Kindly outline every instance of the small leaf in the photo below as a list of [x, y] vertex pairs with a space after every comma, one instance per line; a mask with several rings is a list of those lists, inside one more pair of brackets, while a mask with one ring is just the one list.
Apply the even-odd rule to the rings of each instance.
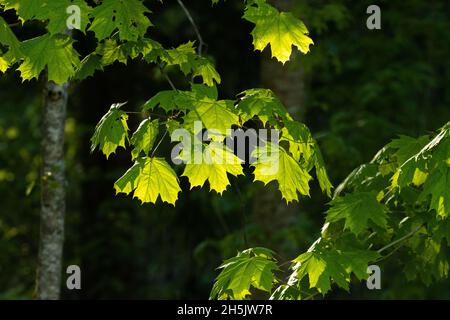
[[147, 155], [151, 150], [158, 135], [159, 129], [159, 121], [157, 120], [150, 121], [150, 119], [145, 119], [140, 125], [133, 135], [130, 141], [134, 148], [132, 151], [132, 160], [136, 159], [142, 151]]
[[232, 299], [241, 300], [246, 298], [250, 293], [250, 288], [252, 287], [266, 292], [270, 292], [276, 280], [273, 272], [279, 269], [273, 256], [273, 252], [264, 248], [252, 248], [239, 253], [237, 256], [227, 260], [218, 268], [223, 270], [217, 277], [210, 295], [214, 299]]
[[127, 121], [128, 117], [126, 113], [120, 110], [121, 107], [127, 103], [123, 103], [121, 104], [113, 104], [107, 114], [105, 114], [97, 125], [93, 136], [91, 139], [91, 151], [93, 152], [97, 146], [106, 156], [107, 159], [110, 154], [115, 152], [118, 147], [122, 147], [125, 148], [125, 143], [128, 138], [128, 128]]

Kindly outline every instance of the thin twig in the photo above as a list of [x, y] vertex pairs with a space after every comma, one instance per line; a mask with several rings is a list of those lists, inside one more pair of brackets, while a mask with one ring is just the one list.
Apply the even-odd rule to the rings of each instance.
[[19, 21], [14, 23], [8, 24], [9, 27], [15, 27], [21, 25], [21, 22]]
[[198, 27], [195, 22], [192, 16], [189, 11], [181, 0], [177, 0], [178, 3], [182, 9], [185, 13], [188, 19], [193, 27], [199, 42], [198, 51], [198, 55], [201, 56], [202, 56], [202, 50], [204, 45], [206, 45], [206, 43], [204, 42]]
[[165, 132], [163, 136], [161, 138], [156, 146], [152, 152], [151, 157], [152, 158], [153, 158], [157, 150], [166, 136], [168, 132], [168, 130], [165, 130]]
[[423, 227], [423, 225], [421, 225], [406, 235], [388, 244], [377, 251], [379, 254], [386, 250], [387, 249], [411, 237]]
[[172, 89], [176, 91], [177, 91], [177, 89], [172, 81], [168, 75], [165, 71], [164, 68], [165, 66], [162, 64], [158, 65], [159, 68], [161, 73], [165, 78], [169, 84]]

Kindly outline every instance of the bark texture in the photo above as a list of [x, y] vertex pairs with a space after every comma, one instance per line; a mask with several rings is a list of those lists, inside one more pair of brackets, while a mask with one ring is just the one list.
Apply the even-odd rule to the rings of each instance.
[[[261, 77], [263, 87], [271, 89], [283, 103], [295, 120], [301, 121], [305, 113], [304, 103], [305, 99], [305, 78], [303, 69], [299, 63], [292, 64], [292, 61], [284, 65], [274, 59], [272, 59], [270, 53], [266, 51], [263, 56], [261, 64]], [[281, 194], [278, 189], [276, 184], [272, 183], [267, 186], [259, 192], [254, 201], [254, 208], [253, 213], [255, 221], [259, 224], [269, 237], [279, 229], [293, 224], [299, 211], [298, 203], [292, 203], [288, 206], [284, 200], [281, 200]], [[271, 4], [283, 11], [289, 11], [292, 7], [294, 1], [286, 0], [270, 0]], [[296, 60], [300, 54], [294, 52], [290, 61]]]
[[65, 177], [64, 148], [64, 132], [68, 94], [68, 85], [57, 85], [49, 80], [46, 85], [44, 93], [42, 140], [41, 205], [40, 240], [38, 263], [37, 288], [38, 298], [42, 300], [58, 300], [60, 296], [64, 232], [65, 204], [65, 188], [66, 184]]

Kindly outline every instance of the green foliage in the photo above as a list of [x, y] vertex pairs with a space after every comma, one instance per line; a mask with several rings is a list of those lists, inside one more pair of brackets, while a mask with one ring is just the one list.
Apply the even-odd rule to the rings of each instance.
[[[48, 77], [58, 83], [65, 83], [71, 77], [75, 75], [76, 67], [79, 63], [78, 53], [72, 47], [73, 41], [70, 37], [62, 35], [51, 35], [47, 34], [30, 40], [24, 41], [21, 45], [21, 50], [24, 56], [24, 60], [18, 69], [23, 80], [30, 80], [38, 77], [41, 72], [47, 68], [48, 73]], [[52, 55], [42, 53], [52, 52]]]
[[125, 41], [134, 41], [144, 36], [147, 30], [152, 24], [145, 14], [149, 12], [149, 11], [140, 0], [103, 0], [101, 4], [92, 11], [93, 20], [89, 30], [95, 32], [97, 39], [102, 40], [108, 38], [117, 30], [119, 39]]
[[272, 6], [267, 4], [265, 0], [253, 0], [248, 3], [244, 16], [245, 19], [255, 24], [255, 27], [252, 32], [253, 40], [253, 44], [256, 50], [262, 51], [270, 44], [272, 53], [272, 57], [274, 57], [284, 64], [290, 59], [292, 51], [292, 46], [297, 47], [301, 52], [305, 54], [309, 52], [309, 48], [313, 43], [312, 39], [307, 36], [308, 31], [305, 25], [291, 13], [287, 12], [280, 12]]
[[216, 142], [212, 142], [204, 148], [200, 145], [200, 154], [203, 158], [201, 164], [191, 163], [187, 164], [183, 173], [189, 180], [191, 187], [191, 189], [198, 186], [202, 187], [207, 180], [210, 186], [210, 190], [215, 190], [218, 194], [222, 194], [226, 189], [229, 184], [227, 174], [230, 174], [234, 176], [242, 175], [243, 173], [241, 161], [234, 153], [221, 143]]
[[134, 197], [138, 199], [143, 203], [151, 202], [155, 204], [159, 196], [162, 201], [174, 205], [177, 199], [179, 191], [181, 191], [176, 174], [167, 162], [163, 158], [147, 157], [138, 159], [132, 167], [116, 182], [114, 187], [118, 193], [122, 193], [129, 194], [133, 192]]
[[327, 222], [336, 222], [342, 219], [345, 219], [345, 224], [344, 229], [348, 229], [356, 235], [358, 235], [369, 227], [369, 220], [376, 225], [382, 228], [386, 228], [387, 224], [387, 208], [376, 200], [376, 193], [360, 193], [348, 194], [342, 197], [337, 197], [330, 203], [331, 207], [327, 212]]
[[155, 120], [151, 121], [150, 119], [144, 119], [139, 126], [132, 136], [130, 141], [134, 148], [132, 151], [132, 158], [133, 160], [137, 158], [142, 151], [147, 155], [152, 149], [158, 135], [159, 131], [159, 121]]
[[307, 171], [302, 168], [299, 163], [280, 146], [269, 144], [269, 148], [259, 148], [255, 150], [254, 156], [259, 159], [259, 162], [255, 164], [255, 169], [254, 173], [256, 181], [262, 181], [265, 185], [274, 180], [278, 181], [279, 188], [283, 197], [286, 201], [288, 203], [294, 200], [298, 200], [297, 192], [303, 195], [309, 195], [309, 182], [312, 178]]
[[[120, 109], [125, 103], [120, 104], [113, 104], [107, 114], [105, 114], [96, 127], [95, 132], [91, 140], [92, 146], [91, 151], [93, 152], [98, 145], [101, 151], [105, 154], [107, 158], [113, 153], [114, 153], [118, 147], [125, 147], [125, 143], [128, 138], [128, 127], [127, 123], [128, 115]], [[137, 141], [136, 137], [135, 141]]]
[[250, 293], [251, 287], [268, 292], [272, 290], [273, 285], [277, 282], [274, 273], [278, 268], [275, 260], [273, 256], [273, 252], [264, 248], [252, 248], [239, 253], [237, 256], [227, 260], [218, 268], [223, 270], [218, 276], [211, 292], [211, 298], [224, 299], [245, 299]]
[[[292, 261], [292, 272], [287, 278], [287, 282], [281, 284], [271, 292], [274, 299], [302, 299], [307, 297], [303, 292], [316, 292], [324, 295], [330, 291], [333, 284], [348, 291], [350, 287], [352, 273], [359, 281], [367, 278], [367, 267], [372, 263], [380, 263], [393, 253], [408, 255], [401, 264], [407, 280], [419, 279], [427, 285], [443, 279], [447, 279], [449, 274], [448, 247], [442, 240], [450, 237], [449, 222], [449, 197], [450, 145], [449, 122], [434, 136], [423, 136], [416, 139], [404, 136], [394, 140], [377, 153], [372, 161], [354, 170], [336, 190], [335, 195], [326, 214], [326, 220], [321, 236], [308, 250]], [[215, 287], [224, 285], [217, 281]], [[247, 282], [253, 275], [247, 274]], [[404, 175], [402, 183], [397, 181]], [[307, 277], [309, 282], [305, 283]]]
[[[117, 193], [131, 194], [143, 203], [165, 202], [175, 205], [181, 190], [178, 172], [189, 181], [191, 188], [202, 187], [208, 182], [210, 189], [222, 194], [230, 184], [228, 174], [235, 176], [244, 175], [243, 162], [223, 144], [231, 128], [245, 128], [248, 122], [279, 131], [281, 145], [268, 144], [269, 149], [256, 148], [252, 155], [257, 161], [250, 166], [255, 180], [266, 184], [275, 182], [287, 203], [299, 199], [298, 195], [309, 196], [313, 170], [323, 192], [330, 196], [332, 188], [318, 144], [306, 126], [294, 120], [274, 93], [267, 89], [248, 89], [233, 99], [221, 99], [216, 87], [222, 80], [212, 61], [197, 51], [192, 41], [167, 49], [161, 44], [147, 37], [147, 30], [152, 24], [147, 16], [151, 13], [141, 0], [103, 0], [92, 8], [84, 0], [0, 0], [1, 10], [14, 10], [24, 24], [34, 19], [47, 29], [45, 34], [20, 42], [4, 19], [0, 17], [0, 71], [4, 72], [15, 65], [23, 80], [37, 79], [46, 70], [48, 79], [60, 84], [93, 76], [95, 72], [117, 62], [125, 64], [134, 59], [159, 66], [162, 75], [167, 76], [167, 68], [176, 67], [191, 83], [190, 89], [178, 90], [170, 80], [171, 89], [157, 93], [142, 106], [142, 114], [146, 116], [129, 140], [128, 114], [120, 109], [124, 104], [114, 104], [98, 124], [92, 138], [92, 151], [98, 148], [108, 157], [120, 147], [131, 147], [132, 167], [113, 185]], [[384, 147], [371, 162], [356, 168], [336, 190], [329, 209], [325, 213], [325, 223], [320, 238], [305, 252], [292, 261], [291, 274], [279, 280], [273, 273], [282, 269], [271, 251], [261, 248], [248, 249], [224, 262], [211, 292], [211, 297], [221, 299], [249, 299], [255, 289], [264, 291], [277, 299], [303, 299], [308, 294], [327, 294], [334, 285], [349, 291], [352, 279], [365, 280], [367, 266], [374, 262], [381, 263], [395, 252], [408, 260], [402, 266], [406, 279], [419, 279], [426, 284], [448, 278], [449, 266], [447, 257], [450, 234], [450, 122], [435, 134], [415, 138], [401, 136]], [[293, 45], [306, 55], [312, 42], [304, 24], [290, 12], [280, 12], [263, 0], [246, 0], [244, 18], [255, 25], [252, 32], [254, 49], [262, 51], [270, 45], [273, 57], [284, 64], [291, 58]], [[165, 136], [179, 128], [188, 130], [191, 140], [197, 140], [201, 129], [209, 129], [211, 141], [202, 141], [192, 150], [201, 155], [202, 163], [188, 163], [181, 171], [156, 153]], [[92, 31], [95, 36], [95, 48], [83, 58], [75, 48], [72, 36], [67, 34], [65, 8], [72, 4], [82, 7], [81, 32]], [[355, 93], [355, 100], [367, 106], [390, 77], [409, 79], [408, 71], [400, 75], [394, 69], [378, 73], [374, 81]], [[327, 5], [322, 9], [325, 16], [330, 12], [339, 27], [347, 21], [344, 8], [339, 5]], [[418, 89], [428, 80], [427, 67], [413, 66], [426, 75], [415, 84]], [[191, 159], [191, 150], [181, 149], [180, 159]], [[323, 31], [323, 22], [313, 18], [315, 27]], [[338, 147], [347, 148], [347, 141], [336, 139]], [[341, 68], [340, 61], [331, 59], [336, 69]], [[336, 125], [341, 131], [344, 117]], [[193, 125], [198, 121], [203, 126], [200, 130]], [[158, 115], [158, 120], [149, 117], [149, 113]], [[233, 160], [223, 164], [223, 159]], [[445, 61], [445, 55], [437, 57]]]

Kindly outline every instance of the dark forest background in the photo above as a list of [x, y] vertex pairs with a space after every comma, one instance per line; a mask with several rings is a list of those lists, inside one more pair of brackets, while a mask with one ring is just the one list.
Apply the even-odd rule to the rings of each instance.
[[[187, 179], [181, 179], [183, 190], [175, 208], [165, 205], [140, 205], [139, 201], [121, 195], [116, 197], [112, 184], [132, 163], [128, 152], [120, 151], [107, 161], [100, 153], [90, 154], [90, 140], [96, 124], [112, 103], [128, 101], [127, 110], [138, 110], [145, 101], [168, 86], [156, 67], [137, 61], [129, 61], [127, 65], [117, 63], [83, 82], [71, 84], [66, 130], [67, 196], [66, 234], [64, 265], [78, 264], [82, 271], [82, 291], [63, 290], [63, 298], [76, 299], [136, 298], [141, 299], [207, 298], [221, 261], [248, 247], [261, 246], [275, 249], [284, 262], [305, 251], [319, 234], [328, 200], [314, 182], [311, 198], [302, 198], [300, 204], [287, 207], [276, 189], [251, 182], [251, 177], [232, 178], [232, 185], [221, 197], [205, 188], [190, 191]], [[253, 52], [250, 33], [252, 25], [242, 19], [242, 1], [229, 0], [212, 7], [209, 0], [186, 1], [207, 45], [206, 54], [214, 59], [222, 79], [219, 91], [223, 98], [233, 97], [247, 88], [266, 87], [273, 89], [297, 117], [308, 125], [322, 148], [329, 175], [335, 187], [358, 165], [369, 160], [381, 147], [400, 134], [416, 136], [434, 131], [450, 120], [450, 3], [446, 0], [376, 1], [382, 9], [382, 31], [366, 29], [366, 8], [374, 1], [323, 0], [273, 1], [281, 8], [287, 5], [305, 21], [315, 42], [309, 55], [297, 57], [285, 66], [271, 61], [268, 53]], [[39, 214], [40, 121], [43, 82], [35, 81], [22, 84], [17, 73], [0, 77], [0, 299], [33, 298], [39, 234]], [[382, 291], [370, 291], [355, 282], [350, 294], [336, 290], [329, 298], [450, 298], [449, 281], [427, 287], [419, 282], [405, 282], [402, 269], [390, 268], [387, 261], [382, 276]], [[148, 29], [151, 36], [167, 47], [175, 46], [197, 37], [176, 1], [148, 1], [156, 28]], [[89, 51], [94, 38], [79, 35], [78, 49]], [[175, 69], [169, 74], [180, 88], [188, 87], [185, 78]], [[40, 32], [30, 23], [18, 36], [23, 39]], [[130, 116], [131, 124], [139, 124], [139, 116]]]

